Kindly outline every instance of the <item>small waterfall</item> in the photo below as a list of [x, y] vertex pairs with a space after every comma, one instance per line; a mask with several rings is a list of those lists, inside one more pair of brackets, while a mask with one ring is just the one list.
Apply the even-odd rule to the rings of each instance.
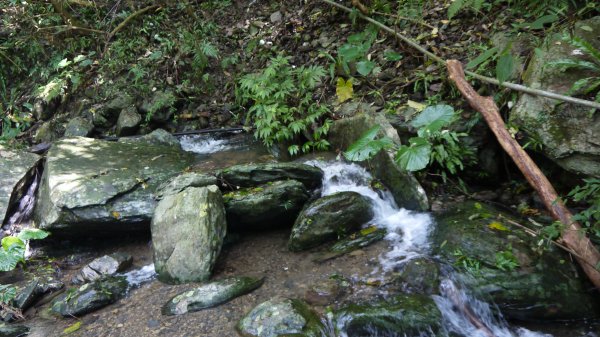
[[[371, 188], [372, 176], [362, 167], [353, 163], [335, 162], [326, 162], [313, 160], [306, 163], [321, 168], [324, 172], [322, 192], [323, 196], [342, 191], [353, 191], [361, 194], [371, 199], [375, 216], [370, 222], [381, 228], [385, 228], [388, 233], [385, 238], [390, 244], [391, 250], [379, 257], [380, 265], [373, 273], [381, 275], [392, 270], [413, 258], [430, 254], [430, 242], [429, 238], [434, 228], [434, 221], [430, 214], [410, 211], [397, 206], [391, 194], [386, 191], [376, 191]], [[467, 337], [553, 337], [550, 335], [533, 332], [523, 328], [511, 329], [501, 316], [495, 315], [492, 311], [489, 304], [477, 299], [464, 290], [459, 288], [452, 279], [443, 279], [440, 286], [440, 296], [432, 296], [443, 317], [443, 324], [446, 331]], [[341, 337], [346, 336], [345, 332], [341, 331]], [[392, 332], [388, 337], [397, 336]], [[422, 336], [430, 336], [425, 331]]]
[[35, 199], [41, 176], [39, 167], [36, 167], [30, 184], [25, 193], [20, 199], [15, 209], [6, 222], [3, 227], [9, 230], [13, 230], [13, 227], [20, 226], [27, 226], [30, 222], [33, 211], [35, 204]]
[[156, 278], [157, 274], [154, 267], [154, 264], [149, 264], [138, 269], [132, 270], [128, 272], [120, 274], [118, 275], [125, 276], [126, 280], [127, 280], [129, 289], [137, 288], [144, 284], [153, 280]]
[[227, 150], [231, 148], [230, 142], [226, 139], [218, 139], [210, 136], [202, 135], [189, 135], [185, 136], [181, 136], [180, 143], [184, 151], [192, 152], [198, 154], [207, 154], [214, 153]]

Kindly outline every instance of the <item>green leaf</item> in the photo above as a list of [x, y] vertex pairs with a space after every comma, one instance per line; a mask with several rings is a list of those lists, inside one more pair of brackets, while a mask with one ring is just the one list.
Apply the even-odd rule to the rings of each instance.
[[396, 162], [403, 168], [408, 171], [417, 171], [426, 167], [430, 160], [431, 146], [426, 139], [419, 137], [414, 137], [409, 140], [410, 146], [402, 145], [396, 155]]
[[63, 59], [56, 65], [56, 69], [60, 69], [66, 67], [71, 64], [73, 63], [66, 58], [64, 59]]
[[581, 49], [586, 53], [590, 55], [598, 62], [600, 62], [600, 50], [596, 49], [592, 44], [585, 40], [579, 37], [575, 36], [574, 36], [571, 42], [574, 46]]
[[509, 79], [512, 74], [514, 65], [514, 59], [512, 55], [508, 52], [500, 56], [497, 62], [496, 69], [496, 77], [500, 83], [504, 82]]
[[25, 247], [25, 243], [20, 238], [13, 236], [7, 236], [3, 238], [2, 237], [1, 244], [3, 249], [7, 251], [11, 248], [10, 247], [14, 245], [18, 245], [24, 248]]
[[546, 24], [555, 22], [559, 20], [558, 16], [554, 14], [549, 14], [551, 15], [546, 15], [539, 18], [533, 22], [531, 23], [523, 23], [519, 25], [518, 24], [518, 28], [528, 28], [533, 30], [537, 30], [544, 29], [544, 25]]
[[43, 239], [49, 236], [50, 233], [46, 231], [40, 229], [34, 228], [25, 228], [27, 229], [23, 229], [18, 235], [18, 238], [24, 241], [27, 240], [38, 240]]
[[346, 159], [352, 161], [363, 161], [371, 158], [381, 150], [389, 148], [394, 145], [392, 141], [389, 137], [384, 137], [380, 139], [375, 139], [380, 129], [380, 126], [376, 126], [366, 131], [358, 140], [356, 140], [343, 154]]
[[464, 1], [462, 0], [454, 0], [448, 8], [448, 18], [451, 19], [458, 13], [463, 6], [464, 5]]
[[82, 324], [81, 321], [78, 321], [63, 330], [63, 335], [71, 334], [72, 333], [80, 329]]
[[9, 303], [16, 295], [16, 289], [17, 288], [12, 285], [6, 285], [0, 284], [0, 303], [5, 304], [9, 304]]
[[336, 93], [338, 98], [338, 102], [342, 103], [343, 102], [352, 98], [353, 96], [353, 87], [352, 80], [351, 78], [346, 81], [342, 78], [338, 78], [336, 86]]
[[451, 123], [455, 115], [453, 107], [447, 105], [441, 105], [429, 106], [424, 109], [410, 124], [414, 127], [419, 129], [425, 127], [428, 131], [433, 132], [439, 131], [443, 127]]
[[356, 66], [358, 73], [364, 76], [367, 76], [373, 69], [376, 65], [377, 64], [371, 61], [361, 61], [357, 63]]
[[344, 60], [347, 62], [352, 62], [360, 58], [364, 55], [364, 53], [362, 49], [354, 45], [348, 44], [344, 44], [344, 45], [340, 47], [338, 51], [338, 55]]
[[573, 68], [582, 69], [587, 69], [600, 72], [600, 66], [591, 62], [581, 60], [569, 59], [560, 59], [560, 60], [548, 62], [547, 66], [552, 66], [557, 67], [564, 71], [565, 70]]
[[395, 62], [400, 60], [404, 57], [399, 53], [394, 51], [388, 50], [384, 52], [384, 56], [387, 61]]
[[466, 68], [468, 69], [472, 69], [478, 66], [482, 63], [486, 61], [491, 58], [497, 53], [498, 49], [497, 47], [493, 47], [489, 49], [488, 49], [479, 55], [479, 56], [467, 63]]

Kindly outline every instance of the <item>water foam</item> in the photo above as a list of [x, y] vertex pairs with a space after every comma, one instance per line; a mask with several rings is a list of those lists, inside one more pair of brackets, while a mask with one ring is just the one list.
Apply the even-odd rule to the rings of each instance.
[[134, 270], [119, 275], [125, 276], [128, 283], [129, 288], [137, 288], [143, 284], [151, 281], [155, 279], [157, 275], [156, 270], [155, 272], [154, 264], [150, 264]]
[[209, 136], [201, 135], [187, 135], [181, 137], [180, 142], [181, 146], [184, 151], [192, 152], [198, 154], [207, 154], [214, 153], [227, 150], [231, 147], [227, 139], [217, 139]]

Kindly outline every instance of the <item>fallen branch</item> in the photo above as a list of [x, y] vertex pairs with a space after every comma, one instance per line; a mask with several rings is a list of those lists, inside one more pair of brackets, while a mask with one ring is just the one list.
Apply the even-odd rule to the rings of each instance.
[[101, 30], [91, 29], [91, 28], [75, 26], [71, 25], [60, 25], [56, 26], [44, 27], [38, 29], [38, 31], [43, 30], [54, 29], [58, 29], [62, 28], [66, 30], [72, 30], [101, 34], [106, 34], [106, 32]]
[[108, 36], [107, 41], [110, 41], [114, 35], [124, 28], [129, 22], [141, 15], [142, 15], [150, 10], [162, 8], [161, 7], [160, 5], [153, 5], [146, 7], [139, 10], [133, 13], [129, 16], [114, 29], [110, 32]]
[[[485, 76], [469, 71], [465, 71], [466, 74], [481, 81], [492, 84], [508, 88], [517, 91], [558, 100], [597, 109], [600, 109], [600, 103], [559, 94], [543, 90], [535, 89], [522, 85], [506, 82], [501, 83], [496, 79]], [[395, 36], [402, 41], [416, 49], [438, 63], [444, 66], [446, 65], [446, 61], [440, 57], [424, 48], [413, 40], [399, 33], [393, 29], [361, 13], [357, 13], [358, 17], [375, 25], [381, 29]], [[352, 13], [353, 10], [331, 0], [320, 0], [326, 3], [349, 13]]]
[[465, 79], [461, 63], [456, 60], [448, 60], [447, 65], [450, 80], [454, 82], [456, 86], [463, 96], [473, 108], [481, 113], [502, 147], [513, 160], [532, 187], [536, 190], [546, 207], [555, 219], [563, 223], [566, 227], [561, 236], [561, 243], [574, 252], [575, 258], [593, 284], [600, 289], [600, 272], [596, 269], [600, 264], [600, 253], [585, 234], [580, 225], [574, 220], [572, 215], [561, 200], [552, 185], [538, 167], [508, 131], [500, 115], [499, 110], [492, 98], [480, 96]]

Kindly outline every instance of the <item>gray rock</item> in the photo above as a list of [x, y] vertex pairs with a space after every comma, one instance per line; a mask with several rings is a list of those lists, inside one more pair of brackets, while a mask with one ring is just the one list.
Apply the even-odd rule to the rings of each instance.
[[54, 120], [49, 120], [51, 121], [44, 122], [36, 131], [34, 136], [34, 140], [36, 143], [47, 142], [52, 142], [60, 138], [63, 133], [62, 127], [58, 122]]
[[281, 12], [280, 11], [276, 11], [270, 15], [270, 19], [271, 23], [277, 23], [282, 21], [283, 16]]
[[308, 249], [330, 240], [345, 236], [351, 232], [358, 229], [373, 217], [373, 213], [370, 199], [355, 192], [340, 192], [318, 199], [307, 205], [302, 211], [294, 224], [288, 243], [288, 248], [293, 251], [298, 251]]
[[64, 136], [67, 137], [76, 137], [78, 136], [85, 137], [89, 136], [92, 132], [94, 127], [92, 123], [88, 120], [82, 117], [75, 117], [68, 122], [66, 126]]
[[207, 308], [213, 307], [227, 302], [235, 298], [248, 293], [258, 288], [263, 284], [264, 278], [242, 277], [231, 277], [206, 284], [194, 289], [180, 293], [171, 299], [163, 306], [162, 311], [163, 315], [178, 315], [201, 310]]
[[[429, 205], [426, 193], [411, 173], [403, 170], [395, 163], [394, 154], [390, 151], [382, 151], [367, 163], [372, 175], [383, 183], [389, 189], [398, 205], [405, 208], [415, 210], [427, 210]], [[329, 133], [329, 141], [333, 150], [345, 151], [352, 144], [365, 132], [376, 125], [381, 126], [380, 135], [389, 137], [398, 145], [400, 145], [400, 139], [397, 132], [381, 114], [360, 114], [354, 117], [337, 120], [332, 126]]]
[[[512, 226], [509, 221], [519, 221], [509, 214], [483, 203], [467, 202], [453, 207], [452, 211], [437, 217], [436, 231], [433, 236], [434, 254], [455, 265], [465, 285], [478, 296], [486, 300], [492, 300], [508, 319], [534, 321], [596, 318], [600, 316], [598, 304], [587, 290], [591, 288], [566, 253], [555, 249], [548, 249], [541, 255], [530, 247], [537, 247], [538, 238], [533, 238], [525, 233], [520, 228]], [[506, 267], [506, 261], [514, 262], [513, 268]], [[430, 279], [435, 274], [419, 272]]]
[[352, 234], [347, 237], [340, 240], [330, 247], [327, 252], [321, 253], [316, 256], [312, 261], [319, 262], [323, 262], [370, 245], [383, 239], [388, 232], [384, 229], [379, 229], [374, 226], [370, 226]]
[[39, 121], [46, 120], [50, 119], [55, 113], [57, 109], [60, 104], [61, 99], [60, 95], [57, 97], [50, 99], [47, 97], [42, 96], [44, 95], [40, 95], [34, 99], [34, 114], [35, 118]]
[[319, 187], [322, 182], [323, 174], [322, 170], [316, 167], [304, 164], [287, 162], [288, 163], [258, 164], [236, 165], [223, 170], [217, 173], [217, 177], [225, 187], [237, 186], [240, 187], [255, 187], [269, 182], [292, 179], [302, 182], [306, 187], [310, 189]]
[[225, 207], [228, 225], [232, 228], [248, 229], [255, 228], [261, 229], [291, 225], [310, 196], [302, 183], [294, 180], [287, 180], [270, 183], [253, 188], [242, 189], [224, 194]]
[[155, 91], [149, 99], [145, 100], [140, 108], [140, 112], [150, 117], [151, 121], [158, 123], [164, 123], [168, 121], [176, 110], [174, 106], [176, 99], [173, 93], [169, 91]]
[[[510, 116], [510, 121], [528, 134], [528, 137], [541, 143], [544, 155], [563, 168], [571, 172], [600, 178], [600, 114], [596, 113], [592, 114], [589, 108], [572, 104], [565, 104], [560, 101], [533, 95], [522, 94], [512, 110]], [[562, 40], [562, 34], [555, 34], [548, 37], [540, 50], [533, 55], [524, 75], [524, 83], [530, 87], [562, 94], [568, 93], [573, 84], [577, 81], [590, 76], [589, 70], [570, 69], [564, 72], [558, 67], [548, 65], [548, 63], [562, 59], [569, 59], [575, 61], [589, 61], [586, 55], [579, 55], [575, 51], [576, 47], [566, 41]], [[600, 42], [597, 38], [600, 27], [600, 16], [575, 24], [574, 35], [588, 41], [596, 48], [600, 48]], [[581, 92], [576, 92], [572, 94], [581, 94]], [[593, 100], [589, 95], [587, 98]]]
[[0, 222], [4, 223], [8, 211], [26, 192], [27, 173], [31, 171], [36, 165], [40, 157], [34, 154], [20, 151], [12, 150], [0, 144]]
[[328, 305], [332, 303], [340, 296], [342, 292], [342, 288], [339, 280], [332, 279], [328, 279], [316, 283], [310, 286], [308, 290], [305, 293], [304, 298], [309, 304], [314, 305], [324, 306]]
[[64, 287], [64, 283], [51, 277], [37, 277], [30, 281], [22, 288], [18, 290], [13, 302], [14, 307], [23, 311], [30, 307], [42, 297], [47, 294], [60, 290]]
[[285, 299], [275, 298], [260, 304], [253, 309], [244, 317], [240, 321], [237, 326], [238, 331], [244, 336], [261, 337], [276, 337], [284, 335], [289, 335], [298, 334], [298, 336], [320, 336], [320, 332], [321, 324], [319, 318], [315, 312], [311, 310], [305, 302], [295, 299]]
[[103, 108], [106, 112], [112, 116], [116, 117], [121, 111], [135, 105], [135, 101], [132, 96], [127, 93], [121, 93], [106, 103]]
[[68, 290], [63, 294], [56, 298], [52, 303], [52, 311], [53, 311], [65, 317], [81, 316], [106, 306], [115, 302], [124, 296], [127, 290], [127, 282], [125, 277], [121, 276], [110, 276], [81, 286], [78, 288], [72, 288]]
[[207, 280], [210, 276], [212, 268], [220, 252], [226, 231], [225, 212], [221, 194], [216, 185], [205, 187], [190, 187], [177, 194], [166, 196], [161, 200], [156, 208], [151, 225], [155, 267], [159, 280], [168, 283], [177, 283], [201, 281]]
[[30, 330], [28, 327], [20, 325], [9, 325], [4, 324], [0, 325], [0, 337], [19, 337], [26, 336], [28, 335]]
[[174, 195], [182, 191], [186, 188], [191, 187], [203, 187], [217, 184], [217, 178], [212, 175], [208, 175], [195, 172], [185, 172], [170, 179], [166, 182], [161, 185], [158, 189], [157, 195], [157, 199], [161, 199], [165, 196]]
[[131, 255], [124, 253], [114, 253], [112, 254], [103, 256], [95, 259], [87, 265], [82, 268], [72, 279], [72, 283], [79, 284], [97, 280], [104, 276], [114, 275], [115, 274], [124, 271], [132, 265], [133, 259]]
[[134, 105], [122, 110], [121, 111], [117, 120], [116, 131], [117, 136], [127, 136], [135, 134], [142, 120], [142, 116], [137, 112], [137, 110]]
[[141, 143], [145, 143], [157, 145], [161, 145], [175, 147], [181, 150], [181, 146], [179, 140], [174, 136], [168, 132], [162, 129], [157, 129], [149, 133], [140, 137], [130, 138], [123, 138], [119, 139], [119, 142], [133, 144]]
[[84, 234], [88, 236], [101, 234], [113, 236], [120, 232], [147, 229], [156, 205], [154, 193], [159, 185], [189, 166], [194, 158], [178, 148], [144, 143], [132, 143], [110, 142], [86, 138], [79, 137], [64, 139], [56, 142], [48, 152], [34, 216], [39, 228], [70, 235]]

